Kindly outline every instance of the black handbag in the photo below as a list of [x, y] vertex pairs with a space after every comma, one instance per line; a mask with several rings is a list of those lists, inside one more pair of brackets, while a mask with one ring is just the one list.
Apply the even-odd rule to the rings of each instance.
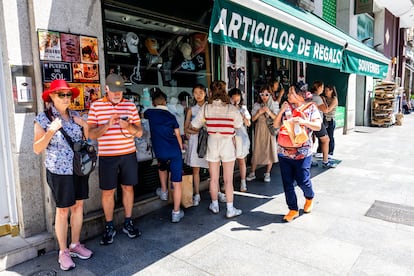
[[[59, 130], [65, 138], [70, 146], [74, 153], [73, 162], [73, 173], [79, 176], [84, 176], [88, 175], [95, 169], [97, 160], [97, 155], [96, 150], [94, 146], [89, 144], [87, 140], [85, 139], [73, 142], [71, 138], [62, 127]], [[53, 121], [51, 114], [51, 110], [47, 110], [45, 113], [49, 121]]]
[[198, 137], [197, 151], [199, 159], [200, 158], [204, 158], [206, 154], [207, 150], [208, 134], [207, 129], [204, 127], [203, 127], [199, 130]]
[[[207, 130], [205, 126], [203, 126], [199, 131], [198, 135], [197, 152], [199, 158], [204, 158], [206, 154], [207, 150], [208, 137], [208, 133]], [[207, 105], [207, 103], [204, 107], [204, 119], [205, 117], [205, 113]]]
[[274, 128], [273, 123], [274, 123], [273, 119], [269, 116], [265, 115], [266, 119], [266, 124], [268, 128], [270, 133], [272, 136], [276, 136], [278, 132], [278, 129], [276, 128]]

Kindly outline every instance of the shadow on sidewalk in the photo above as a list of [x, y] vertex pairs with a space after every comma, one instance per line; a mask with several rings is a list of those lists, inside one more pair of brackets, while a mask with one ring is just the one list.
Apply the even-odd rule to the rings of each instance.
[[[65, 275], [78, 275], [87, 274], [102, 275], [106, 274], [119, 275], [129, 275], [139, 271], [152, 264], [159, 261], [173, 252], [181, 249], [232, 221], [236, 221], [241, 225], [229, 229], [232, 231], [262, 231], [261, 227], [274, 223], [283, 223], [283, 214], [260, 211], [254, 210], [258, 207], [283, 194], [279, 164], [274, 164], [271, 175], [272, 182], [268, 183], [263, 182], [264, 167], [258, 168], [256, 172], [258, 178], [254, 181], [248, 182], [248, 193], [238, 193], [240, 178], [237, 174], [234, 179], [235, 187], [235, 206], [243, 210], [243, 215], [232, 219], [225, 219], [226, 203], [220, 203], [220, 214], [213, 215], [208, 209], [210, 198], [208, 191], [201, 192], [201, 201], [199, 206], [185, 209], [185, 216], [180, 223], [174, 224], [170, 222], [171, 216], [171, 205], [159, 209], [139, 218], [135, 222], [142, 232], [142, 236], [135, 239], [130, 239], [123, 233], [121, 228], [117, 228], [118, 232], [114, 239], [113, 244], [106, 246], [99, 246], [100, 236], [86, 241], [86, 246], [94, 252], [94, 256], [89, 260], [74, 259], [77, 267], [73, 270], [65, 273]], [[38, 275], [41, 271], [60, 272], [56, 250], [6, 270], [25, 275]], [[311, 169], [313, 177], [327, 170], [318, 166]], [[275, 212], [286, 211], [286, 209], [280, 210], [275, 206]]]

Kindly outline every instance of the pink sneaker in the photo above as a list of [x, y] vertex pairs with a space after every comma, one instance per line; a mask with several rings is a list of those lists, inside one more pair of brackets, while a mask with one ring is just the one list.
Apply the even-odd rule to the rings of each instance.
[[85, 247], [83, 244], [81, 244], [78, 242], [74, 248], [71, 248], [70, 246], [70, 256], [73, 257], [77, 257], [81, 259], [88, 259], [92, 256], [93, 252]]
[[63, 252], [59, 253], [59, 257], [58, 261], [60, 265], [61, 270], [67, 271], [75, 267], [75, 263], [73, 262], [68, 249], [65, 249]]

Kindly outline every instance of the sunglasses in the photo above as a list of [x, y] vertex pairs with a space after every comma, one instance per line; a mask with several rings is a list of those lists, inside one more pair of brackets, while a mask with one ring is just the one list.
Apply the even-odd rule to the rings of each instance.
[[72, 93], [57, 93], [57, 96], [62, 99], [66, 97], [69, 98], [73, 97], [72, 96]]
[[271, 94], [267, 93], [261, 93], [258, 95], [263, 96], [269, 96]]

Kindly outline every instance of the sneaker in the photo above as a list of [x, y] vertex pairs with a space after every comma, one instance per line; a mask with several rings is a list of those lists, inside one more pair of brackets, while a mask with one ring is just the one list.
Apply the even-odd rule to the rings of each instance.
[[62, 270], [66, 271], [76, 267], [74, 266], [76, 266], [72, 259], [70, 254], [69, 249], [65, 249], [63, 252], [59, 253], [59, 256], [58, 261], [60, 265], [61, 270]]
[[225, 193], [219, 192], [218, 193], [218, 198], [219, 202], [224, 203], [228, 202], [227, 201]]
[[137, 237], [140, 236], [141, 236], [141, 232], [137, 229], [139, 228], [134, 227], [132, 220], [130, 220], [129, 223], [124, 223], [123, 230], [124, 233], [128, 235], [128, 237], [132, 239]]
[[313, 200], [311, 199], [306, 199], [306, 201], [304, 207], [304, 213], [310, 213], [312, 211], [313, 205]]
[[256, 179], [255, 173], [251, 172], [246, 178], [247, 181], [251, 181], [255, 179]]
[[271, 182], [270, 173], [265, 173], [264, 176], [264, 182]]
[[162, 192], [162, 189], [161, 188], [157, 188], [156, 193], [160, 198], [163, 201], [167, 201], [168, 199], [168, 191]]
[[323, 157], [323, 153], [316, 153], [314, 154], [315, 158], [322, 158]]
[[113, 242], [113, 238], [114, 238], [116, 234], [116, 230], [113, 228], [115, 227], [105, 226], [105, 231], [103, 236], [100, 242], [101, 245], [105, 245], [112, 244]]
[[214, 214], [218, 214], [219, 212], [219, 207], [218, 205], [216, 206], [215, 207], [213, 203], [210, 203], [209, 208], [210, 211]]
[[233, 208], [229, 210], [229, 209], [227, 210], [226, 215], [227, 218], [232, 218], [238, 216], [240, 216], [242, 214], [242, 210], [238, 209], [237, 210], [234, 206]]
[[328, 154], [328, 159], [330, 159], [328, 160], [333, 159], [333, 154]]
[[240, 185], [240, 192], [246, 192], [247, 190], [247, 186], [245, 181], [242, 181]]
[[330, 160], [326, 161], [328, 162], [323, 162], [322, 165], [324, 168], [336, 168], [337, 164], [334, 163]]
[[78, 241], [74, 248], [69, 248], [71, 258], [72, 257], [77, 257], [84, 260], [88, 259], [92, 256], [93, 252], [85, 247], [82, 243], [81, 245]]
[[173, 211], [172, 212], [172, 217], [171, 221], [174, 223], [178, 223], [184, 216], [184, 211], [180, 209], [181, 210], [177, 213]]
[[318, 162], [316, 161], [312, 161], [311, 164], [312, 167], [314, 167], [318, 166]]
[[299, 216], [299, 212], [296, 210], [290, 210], [287, 215], [285, 215], [283, 219], [287, 222], [291, 222], [291, 221]]
[[200, 196], [201, 195], [197, 194], [193, 196], [193, 206], [198, 206], [201, 200]]

